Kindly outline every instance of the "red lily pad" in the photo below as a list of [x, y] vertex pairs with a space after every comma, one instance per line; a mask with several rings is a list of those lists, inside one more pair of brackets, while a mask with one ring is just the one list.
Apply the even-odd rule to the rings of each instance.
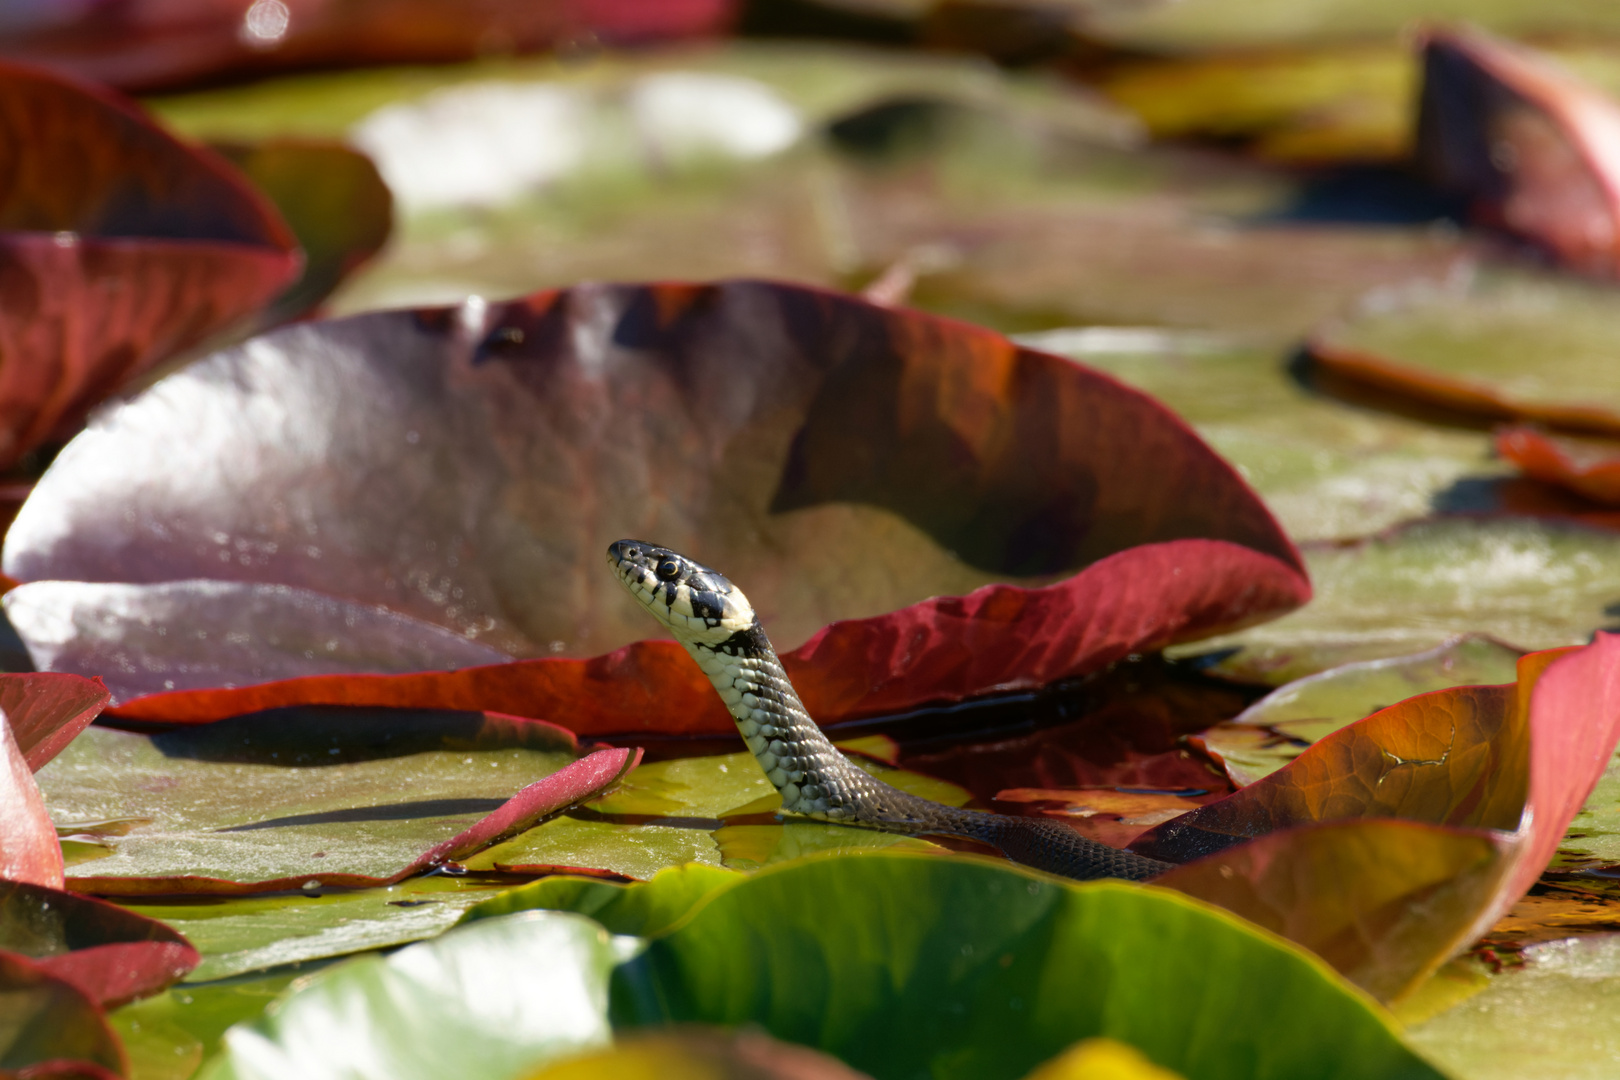
[[333, 5], [319, 0], [288, 0], [256, 7], [250, 0], [224, 0], [175, 8], [157, 0], [115, 0], [86, 8], [31, 7], [8, 19], [0, 53], [25, 58], [128, 89], [169, 87], [226, 76], [236, 77], [314, 66], [445, 62], [565, 46], [580, 42], [623, 44], [716, 35], [729, 27], [735, 15], [735, 0], [671, 0], [653, 5], [609, 0], [574, 0], [536, 5], [519, 0], [485, 0], [449, 9], [431, 0], [362, 0]]
[[337, 141], [282, 138], [253, 143], [215, 143], [212, 148], [243, 171], [256, 187], [272, 200], [293, 231], [306, 257], [301, 276], [261, 315], [260, 322], [268, 327], [314, 312], [346, 278], [373, 258], [388, 239], [393, 225], [393, 197], [374, 164], [366, 155]]
[[0, 881], [0, 932], [8, 948], [30, 957], [41, 969], [70, 983], [104, 1007], [111, 1008], [154, 993], [184, 976], [198, 965], [200, 956], [185, 938], [162, 923], [110, 903], [41, 886]]
[[127, 1061], [117, 1036], [111, 1031], [98, 1005], [71, 983], [48, 973], [35, 962], [19, 954], [0, 950], [0, 1072], [21, 1077], [87, 1077], [126, 1076]]
[[[263, 701], [489, 701], [478, 708], [551, 718], [578, 732], [730, 732], [730, 721], [702, 677], [673, 643], [644, 642], [584, 661], [654, 628], [602, 564], [605, 543], [622, 535], [653, 537], [718, 567], [745, 588], [777, 642], [811, 710], [829, 722], [1047, 682], [1095, 670], [1125, 656], [1261, 620], [1300, 604], [1309, 593], [1296, 551], [1245, 483], [1170, 412], [1111, 379], [978, 328], [806, 288], [744, 282], [707, 286], [587, 286], [498, 305], [375, 314], [285, 329], [198, 363], [109, 414], [59, 455], [7, 536], [4, 567], [17, 579], [157, 584], [202, 578], [281, 585], [393, 610], [519, 657], [559, 658], [445, 674], [304, 680], [256, 689]], [[237, 692], [156, 697], [120, 715], [193, 722], [260, 707]], [[169, 632], [189, 630], [185, 612], [168, 608]]]
[[1610, 506], [1620, 505], [1620, 443], [1552, 434], [1530, 427], [1514, 427], [1498, 432], [1495, 445], [1499, 455], [1520, 467], [1528, 477], [1575, 491], [1585, 497]]
[[54, 673], [0, 674], [0, 708], [30, 769], [36, 771], [58, 754], [84, 727], [88, 726], [107, 704], [110, 695], [100, 680]]
[[1476, 31], [1431, 31], [1424, 43], [1424, 82], [1418, 125], [1417, 157], [1434, 182], [1471, 198], [1477, 215], [1542, 245], [1567, 266], [1608, 277], [1620, 273], [1620, 127], [1620, 104], [1533, 49]]
[[136, 107], [107, 92], [31, 68], [0, 63], [0, 166], [10, 179], [0, 200], [0, 352], [6, 360], [0, 386], [0, 468], [47, 439], [69, 435], [89, 408], [126, 380], [179, 350], [197, 344], [258, 310], [296, 275], [299, 263], [295, 241], [272, 207], [234, 169], [207, 151], [183, 145], [153, 125]]
[[0, 716], [0, 820], [6, 823], [0, 833], [0, 880], [33, 884], [60, 889], [64, 882], [64, 862], [53, 825], [38, 787], [8, 722]]
[[[1163, 883], [1211, 899], [1324, 952], [1354, 980], [1383, 997], [1397, 997], [1492, 925], [1538, 878], [1620, 742], [1620, 636], [1599, 634], [1591, 646], [1534, 653], [1520, 660], [1518, 685], [1455, 688], [1419, 695], [1327, 735], [1283, 768], [1224, 799], [1157, 828], [1134, 847], [1178, 861], [1209, 856], [1166, 875]], [[1321, 890], [1311, 884], [1332, 877], [1356, 886]], [[1400, 822], [1421, 824], [1427, 831], [1403, 832], [1386, 826]], [[1435, 876], [1437, 865], [1454, 865], [1455, 877]], [[1412, 848], [1427, 846], [1433, 854], [1414, 860]], [[1241, 841], [1261, 837], [1253, 849]]]

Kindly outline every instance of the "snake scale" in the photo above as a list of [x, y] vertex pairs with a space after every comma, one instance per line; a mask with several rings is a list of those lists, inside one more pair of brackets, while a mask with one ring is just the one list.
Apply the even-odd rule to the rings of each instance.
[[1170, 864], [1115, 849], [1086, 838], [1061, 823], [1044, 819], [999, 815], [949, 807], [885, 785], [848, 761], [828, 740], [806, 710], [745, 595], [724, 576], [672, 550], [633, 540], [621, 540], [609, 546], [608, 559], [624, 586], [691, 655], [721, 696], [750, 750], [781, 796], [783, 812], [893, 832], [956, 836], [991, 844], [1017, 863], [1073, 879], [1116, 878], [1144, 881], [1170, 869]]

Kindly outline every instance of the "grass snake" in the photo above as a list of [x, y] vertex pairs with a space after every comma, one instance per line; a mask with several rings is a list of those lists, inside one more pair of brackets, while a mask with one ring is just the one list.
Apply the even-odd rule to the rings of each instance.
[[1005, 816], [950, 807], [888, 786], [849, 762], [825, 736], [806, 710], [745, 595], [724, 576], [672, 550], [633, 540], [621, 540], [609, 546], [608, 559], [623, 585], [692, 656], [722, 698], [747, 745], [781, 797], [783, 812], [893, 832], [956, 836], [990, 844], [1016, 862], [1075, 880], [1112, 877], [1146, 881], [1170, 868], [1169, 864], [1112, 848], [1082, 836], [1060, 822], [1037, 818]]

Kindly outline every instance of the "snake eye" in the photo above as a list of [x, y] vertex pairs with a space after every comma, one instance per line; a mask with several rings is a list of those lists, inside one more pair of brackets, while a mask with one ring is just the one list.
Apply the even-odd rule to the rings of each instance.
[[659, 563], [656, 569], [657, 575], [662, 579], [667, 580], [671, 580], [678, 576], [680, 570], [680, 566], [675, 560], [669, 559], [665, 559]]

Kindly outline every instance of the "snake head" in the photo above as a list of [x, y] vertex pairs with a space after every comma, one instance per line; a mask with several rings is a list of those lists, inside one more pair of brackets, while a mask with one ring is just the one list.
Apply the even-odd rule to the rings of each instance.
[[608, 560], [629, 592], [679, 639], [710, 645], [722, 643], [737, 633], [749, 630], [756, 622], [753, 610], [745, 595], [724, 576], [679, 553], [648, 543], [627, 539], [614, 542], [608, 549]]

